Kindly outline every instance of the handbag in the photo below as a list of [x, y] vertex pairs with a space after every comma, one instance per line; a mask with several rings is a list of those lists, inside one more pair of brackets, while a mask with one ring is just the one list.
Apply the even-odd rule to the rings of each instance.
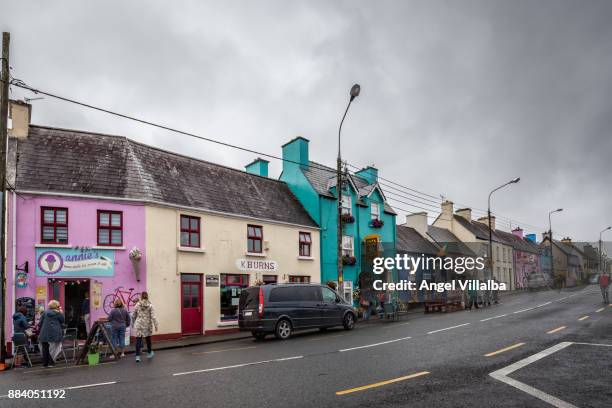
[[24, 332], [27, 337], [32, 337], [34, 333], [33, 332], [32, 328], [29, 328], [24, 331]]

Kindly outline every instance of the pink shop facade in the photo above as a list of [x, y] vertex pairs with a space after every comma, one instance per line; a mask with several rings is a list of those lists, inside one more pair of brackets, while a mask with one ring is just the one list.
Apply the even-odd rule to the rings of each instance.
[[[29, 320], [36, 319], [35, 310], [47, 305], [50, 300], [59, 300], [65, 315], [67, 327], [77, 329], [80, 337], [85, 337], [85, 323], [90, 328], [93, 322], [107, 314], [111, 301], [119, 296], [129, 308], [146, 287], [145, 220], [144, 206], [138, 203], [71, 196], [8, 193], [7, 244], [7, 300], [6, 319], [7, 341], [13, 336], [12, 315], [21, 306], [27, 307]], [[89, 302], [89, 319], [85, 321], [87, 306]]]

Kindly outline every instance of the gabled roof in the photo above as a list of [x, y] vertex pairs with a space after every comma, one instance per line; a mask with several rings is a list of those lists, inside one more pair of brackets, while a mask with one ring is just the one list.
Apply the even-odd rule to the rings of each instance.
[[247, 173], [239, 170], [159, 149], [133, 141], [124, 137], [31, 125], [28, 138], [17, 140], [16, 189], [23, 191], [54, 192], [122, 198], [175, 205], [272, 221], [316, 227], [315, 223], [284, 182]]
[[397, 231], [396, 248], [398, 252], [404, 252], [422, 254], [434, 255], [438, 254], [439, 250], [437, 247], [420, 234], [414, 229], [410, 227], [402, 225], [397, 225]]
[[495, 230], [496, 235], [501, 238], [509, 245], [515, 250], [537, 254], [541, 252], [538, 246], [534, 243], [524, 239], [511, 233], [499, 230]]
[[[460, 215], [454, 214], [453, 216], [456, 221], [479, 239], [488, 241], [489, 237], [489, 230], [488, 225], [477, 221], [469, 221]], [[496, 242], [507, 244], [505, 240], [496, 234], [496, 231], [492, 231], [492, 240]]]
[[[318, 194], [330, 198], [336, 198], [329, 190], [337, 185], [337, 170], [327, 166], [311, 161], [308, 167], [299, 167], [307, 179]], [[384, 211], [391, 214], [397, 214], [387, 202], [383, 192], [380, 188], [377, 183], [369, 184], [368, 181], [361, 177], [350, 173], [348, 177], [349, 182], [357, 193], [359, 198], [369, 196], [373, 190], [378, 188], [384, 200]]]
[[477, 256], [474, 252], [456, 236], [449, 230], [431, 225], [429, 224], [427, 234], [436, 244], [440, 248], [446, 247], [446, 252], [450, 254], [469, 256]]

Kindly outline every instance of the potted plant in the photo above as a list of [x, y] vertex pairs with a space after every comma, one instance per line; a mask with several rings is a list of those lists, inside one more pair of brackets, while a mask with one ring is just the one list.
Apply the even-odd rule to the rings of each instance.
[[344, 255], [342, 258], [343, 265], [355, 265], [356, 261], [356, 258], [353, 256]]
[[99, 348], [99, 344], [97, 343], [91, 343], [89, 347], [87, 356], [88, 358], [88, 363], [90, 366], [99, 364], [100, 357]]
[[347, 224], [353, 223], [355, 221], [354, 217], [350, 214], [342, 214], [341, 218], [342, 222], [342, 223]]
[[373, 228], [380, 228], [384, 225], [384, 221], [379, 219], [375, 219], [370, 222], [370, 226]]

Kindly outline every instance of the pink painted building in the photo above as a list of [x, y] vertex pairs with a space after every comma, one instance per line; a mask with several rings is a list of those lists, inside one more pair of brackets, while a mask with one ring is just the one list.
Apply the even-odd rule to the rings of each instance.
[[[17, 194], [11, 193], [8, 198], [8, 245], [7, 308], [6, 316], [8, 340], [12, 334], [12, 313], [19, 304], [35, 304], [44, 306], [52, 299], [59, 300], [64, 310], [68, 327], [78, 328], [80, 334], [84, 335], [83, 302], [87, 293], [90, 299], [90, 315], [88, 325], [107, 314], [109, 305], [118, 287], [126, 291], [119, 294], [130, 305], [130, 288], [135, 294], [146, 289], [146, 265], [144, 229], [145, 223], [144, 205], [137, 203], [79, 197], [73, 195], [21, 193]], [[137, 247], [141, 253], [140, 261], [130, 260], [129, 251]]]

